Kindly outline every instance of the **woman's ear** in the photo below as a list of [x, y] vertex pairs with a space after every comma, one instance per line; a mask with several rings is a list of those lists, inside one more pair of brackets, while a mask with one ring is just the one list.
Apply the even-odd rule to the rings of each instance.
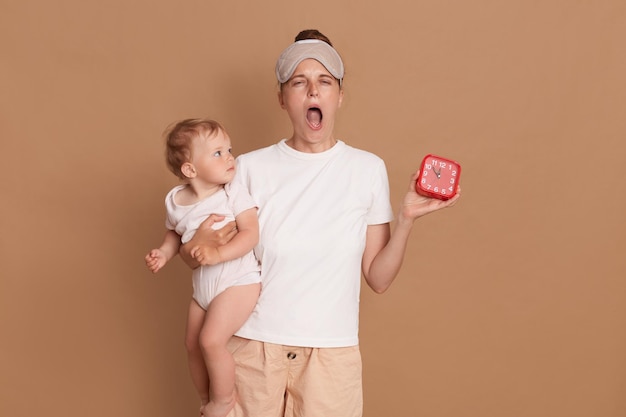
[[282, 91], [278, 91], [277, 94], [278, 101], [281, 108], [284, 109], [285, 109], [285, 106], [283, 98]]
[[181, 171], [185, 177], [189, 178], [193, 178], [196, 176], [196, 172], [195, 168], [192, 163], [188, 162], [185, 162], [181, 167]]

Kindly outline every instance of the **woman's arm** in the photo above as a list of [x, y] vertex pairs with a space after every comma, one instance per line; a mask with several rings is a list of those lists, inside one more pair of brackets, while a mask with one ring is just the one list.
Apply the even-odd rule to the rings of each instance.
[[251, 251], [258, 242], [259, 238], [259, 227], [256, 208], [252, 208], [242, 212], [236, 216], [236, 224], [237, 234], [227, 243], [221, 246], [209, 245], [202, 242], [192, 248], [190, 252], [191, 256], [195, 259], [202, 265], [213, 265], [238, 258]]
[[203, 244], [217, 247], [224, 245], [230, 241], [237, 234], [237, 225], [235, 221], [230, 222], [220, 229], [215, 230], [212, 228], [213, 224], [223, 220], [225, 216], [220, 216], [212, 213], [207, 219], [202, 222], [192, 239], [188, 242], [180, 247], [179, 253], [182, 259], [189, 267], [194, 269], [201, 265], [197, 260], [192, 257], [191, 250], [196, 246]]
[[414, 173], [411, 179], [408, 190], [403, 200], [395, 227], [391, 234], [389, 224], [373, 225], [367, 227], [366, 244], [362, 264], [363, 274], [368, 285], [377, 293], [382, 293], [388, 289], [397, 275], [403, 262], [409, 237], [415, 220], [420, 217], [432, 212], [454, 205], [460, 197], [461, 191], [460, 186], [456, 196], [447, 201], [421, 196], [415, 191], [415, 187], [418, 173]]

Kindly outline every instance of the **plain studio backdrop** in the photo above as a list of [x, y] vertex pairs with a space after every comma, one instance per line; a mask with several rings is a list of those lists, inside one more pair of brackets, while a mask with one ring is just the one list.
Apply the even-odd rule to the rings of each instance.
[[626, 3], [621, 0], [529, 0], [247, 1], [168, 1], [0, 0], [0, 154], [2, 158], [0, 264], [0, 415], [8, 417], [59, 416], [171, 417], [197, 414], [198, 402], [188, 374], [183, 339], [192, 275], [178, 258], [154, 277], [144, 266], [144, 253], [159, 243], [164, 231], [164, 195], [177, 181], [164, 166], [162, 132], [169, 123], [182, 118], [208, 116], [223, 122], [233, 139], [236, 154], [271, 144], [291, 133], [287, 115], [278, 107], [273, 69], [277, 57], [300, 29], [317, 28], [329, 36], [346, 62], [345, 97], [335, 133], [348, 144], [374, 152], [386, 160], [395, 210], [424, 154], [435, 153], [461, 162], [463, 195], [456, 207], [417, 220], [401, 273], [390, 290], [380, 297], [363, 287], [361, 325], [366, 417], [617, 417], [626, 416], [626, 174]]

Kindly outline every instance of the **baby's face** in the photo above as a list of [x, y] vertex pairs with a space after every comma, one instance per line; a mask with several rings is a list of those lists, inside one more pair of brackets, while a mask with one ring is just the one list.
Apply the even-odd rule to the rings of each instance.
[[203, 135], [195, 139], [192, 145], [192, 163], [196, 171], [196, 178], [208, 184], [225, 184], [231, 181], [235, 174], [235, 165], [234, 158], [231, 152], [231, 142], [229, 136], [224, 132], [219, 130], [212, 135]]

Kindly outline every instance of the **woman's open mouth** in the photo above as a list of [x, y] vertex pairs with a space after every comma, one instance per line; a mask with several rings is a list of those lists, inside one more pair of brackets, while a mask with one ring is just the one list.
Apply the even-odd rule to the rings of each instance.
[[307, 110], [306, 118], [309, 125], [312, 129], [316, 129], [316, 130], [321, 128], [322, 114], [321, 109], [317, 107], [312, 107]]

